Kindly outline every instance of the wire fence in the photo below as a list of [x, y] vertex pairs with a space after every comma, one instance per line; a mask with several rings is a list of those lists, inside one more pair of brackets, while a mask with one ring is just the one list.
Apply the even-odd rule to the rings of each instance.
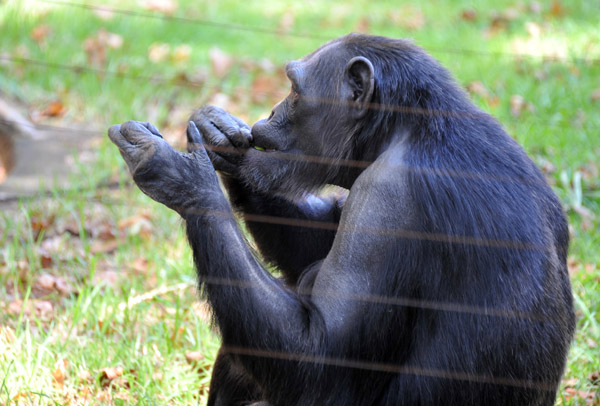
[[[555, 390], [554, 383], [480, 375], [471, 373], [423, 368], [329, 357], [316, 356], [238, 347], [225, 347], [224, 351], [235, 354], [316, 363], [326, 365], [400, 374], [408, 374], [478, 383], [493, 384], [549, 391]], [[337, 298], [369, 303], [399, 306], [446, 312], [456, 312], [488, 317], [496, 317], [523, 320], [534, 323], [549, 321], [547, 315], [534, 312], [470, 305], [448, 302], [437, 302], [397, 296], [336, 294], [330, 292], [326, 293]], [[191, 24], [263, 34], [325, 41], [332, 38], [326, 36], [292, 32], [182, 17], [164, 15], [127, 9], [56, 0], [38, 0], [39, 2], [94, 11], [107, 11], [129, 17], [160, 19], [168, 22]], [[549, 247], [525, 241], [508, 241], [495, 239], [375, 228], [355, 228], [356, 233], [381, 235], [391, 238], [444, 242], [484, 247], [526, 250], [548, 251]], [[122, 79], [140, 81], [156, 85], [179, 86], [197, 88], [220, 84], [182, 79], [174, 79], [152, 75], [137, 75], [90, 67], [58, 63], [28, 58], [0, 55], [0, 60], [10, 63], [38, 67], [44, 69], [64, 70], [79, 74], [91, 74], [111, 76]], [[436, 168], [398, 166], [398, 171], [415, 171], [426, 175], [497, 182], [539, 183], [539, 180], [524, 179], [477, 172], [441, 170]], [[244, 219], [250, 222], [335, 231], [340, 225], [335, 223], [265, 215], [245, 214]], [[300, 160], [318, 164], [365, 168], [373, 163], [369, 161], [343, 160], [318, 156], [304, 156], [282, 152], [272, 152], [274, 158], [285, 160]], [[368, 108], [411, 114], [438, 115], [447, 117], [477, 119], [479, 115], [457, 111], [436, 111], [396, 106], [372, 104]], [[534, 55], [486, 52], [463, 49], [429, 49], [435, 52], [443, 52], [466, 56], [474, 56], [524, 58], [538, 58]], [[203, 279], [203, 283], [249, 289], [263, 289], [246, 281], [208, 277]], [[70, 132], [84, 132], [93, 135], [106, 134], [105, 130], [85, 129], [43, 124], [30, 124], [31, 128]], [[600, 59], [580, 57], [553, 58], [555, 62], [565, 63], [575, 61], [590, 63], [600, 63]], [[196, 212], [224, 218], [236, 218], [232, 212], [211, 210]], [[103, 188], [113, 189], [123, 187], [123, 182], [108, 181], [96, 186]], [[215, 152], [241, 152], [230, 147], [205, 146]], [[43, 191], [28, 198], [56, 196], [57, 191]], [[335, 99], [315, 99], [321, 104], [341, 103]], [[535, 119], [548, 126], [563, 126], [535, 117]], [[66, 189], [57, 193], [74, 194], [79, 189]], [[0, 201], [5, 203], [23, 198], [15, 197]], [[0, 123], [17, 124], [13, 121], [0, 119]], [[298, 295], [313, 293], [296, 289]]]

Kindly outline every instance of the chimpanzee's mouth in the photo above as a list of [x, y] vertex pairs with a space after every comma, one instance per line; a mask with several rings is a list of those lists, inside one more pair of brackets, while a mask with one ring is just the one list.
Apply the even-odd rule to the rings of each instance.
[[252, 145], [252, 148], [259, 151], [264, 152], [274, 152], [275, 150], [276, 149], [272, 149], [263, 147], [256, 145]]

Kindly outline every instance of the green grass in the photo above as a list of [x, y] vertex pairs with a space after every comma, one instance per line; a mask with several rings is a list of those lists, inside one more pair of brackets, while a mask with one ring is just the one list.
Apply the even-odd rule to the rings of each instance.
[[[0, 89], [27, 100], [35, 116], [53, 100], [60, 100], [67, 110], [63, 118], [44, 119], [45, 123], [66, 126], [77, 125], [105, 131], [110, 124], [132, 119], [152, 121], [170, 134], [182, 133], [187, 115], [198, 106], [214, 101], [218, 92], [229, 96], [228, 109], [251, 122], [266, 114], [287, 89], [283, 79], [270, 86], [264, 99], [254, 100], [251, 93], [257, 74], [280, 78], [280, 73], [255, 67], [264, 58], [277, 66], [306, 54], [328, 39], [367, 26], [370, 33], [412, 38], [447, 66], [464, 86], [479, 80], [489, 94], [474, 94], [474, 102], [497, 117], [546, 172], [567, 210], [572, 228], [570, 259], [579, 325], [558, 404], [584, 405], [586, 392], [600, 392], [587, 376], [600, 369], [600, 309], [599, 244], [600, 182], [597, 159], [600, 154], [600, 102], [591, 100], [592, 91], [600, 87], [600, 13], [592, 1], [563, 1], [564, 14], [554, 15], [546, 3], [539, 14], [521, 8], [514, 2], [479, 1], [474, 8], [478, 17], [472, 22], [460, 17], [472, 1], [420, 2], [371, 1], [341, 2], [318, 1], [261, 3], [225, 1], [180, 1], [175, 16], [228, 24], [230, 28], [156, 18], [116, 14], [106, 21], [89, 10], [28, 0], [0, 4]], [[52, 196], [21, 201], [17, 207], [0, 206], [0, 327], [0, 404], [83, 404], [84, 398], [95, 404], [161, 404], [192, 405], [204, 398], [218, 339], [211, 331], [193, 286], [196, 278], [178, 217], [126, 185], [129, 176], [115, 148], [104, 140], [99, 144], [93, 164], [80, 164], [69, 182], [74, 192], [54, 190]], [[107, 48], [103, 63], [90, 64], [83, 43], [102, 29], [122, 36], [121, 48]], [[170, 58], [156, 64], [148, 60], [148, 48], [154, 43], [168, 43], [171, 51], [183, 44], [192, 47], [190, 58], [179, 63]], [[234, 57], [234, 65], [221, 80], [211, 72], [209, 50], [216, 46]], [[39, 290], [42, 274], [65, 278], [77, 294], [61, 295], [58, 289]], [[278, 30], [285, 14], [294, 16], [293, 36], [241, 30], [231, 26]], [[504, 13], [511, 8], [518, 10], [495, 35], [485, 36], [495, 12]], [[516, 118], [509, 109], [512, 95], [520, 95], [533, 107]], [[146, 13], [135, 0], [103, 2], [114, 7]], [[90, 67], [96, 72], [18, 62], [19, 58], [64, 65]], [[123, 367], [123, 376], [112, 380], [103, 379], [104, 367]], [[38, 45], [31, 31], [45, 24], [51, 30]], [[197, 363], [186, 360], [186, 352], [198, 350], [206, 357]], [[155, 295], [129, 307], [122, 305], [150, 290]], [[538, 39], [528, 34], [528, 23], [536, 23], [543, 31]], [[97, 188], [104, 181], [119, 181], [117, 189]], [[407, 28], [406, 14], [425, 19]], [[595, 217], [581, 216], [580, 206], [588, 209]], [[515, 53], [533, 53], [538, 55], [517, 57]], [[117, 240], [116, 251], [106, 248]]]

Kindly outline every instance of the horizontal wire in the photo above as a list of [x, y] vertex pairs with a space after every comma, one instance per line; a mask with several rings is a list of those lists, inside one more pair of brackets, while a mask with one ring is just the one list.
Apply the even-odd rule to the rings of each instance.
[[[194, 24], [241, 31], [272, 35], [310, 39], [317, 39], [323, 41], [333, 40], [336, 36], [329, 36], [317, 35], [309, 33], [301, 33], [285, 30], [272, 29], [253, 26], [212, 21], [210, 20], [159, 14], [135, 10], [93, 5], [93, 4], [73, 2], [58, 0], [37, 0], [38, 2], [85, 9], [92, 11], [94, 10], [106, 12], [111, 12], [131, 17], [139, 17], [156, 19], [181, 23]], [[502, 57], [537, 59], [550, 60], [560, 62], [576, 61], [590, 63], [600, 63], [600, 58], [588, 58], [579, 56], [567, 57], [544, 55], [537, 55], [520, 53], [498, 52], [494, 52], [454, 48], [433, 48], [425, 46], [423, 47], [432, 52], [469, 56], [483, 56], [495, 58]]]
[[464, 381], [474, 383], [499, 385], [548, 391], [556, 391], [556, 385], [538, 381], [501, 377], [497, 377], [466, 372], [427, 368], [407, 365], [400, 365], [381, 362], [375, 362], [325, 356], [317, 356], [310, 354], [300, 354], [288, 352], [256, 349], [247, 347], [223, 345], [220, 349], [223, 353], [291, 361], [314, 363], [314, 364], [391, 373], [396, 374], [403, 374]]
[[[525, 320], [533, 322], [544, 322], [549, 321], [549, 316], [535, 312], [505, 309], [478, 305], [470, 305], [451, 302], [445, 302], [394, 296], [371, 294], [357, 294], [353, 293], [329, 291], [325, 292], [314, 292], [311, 288], [291, 287], [285, 286], [297, 294], [303, 296], [331, 298], [360, 302], [414, 308], [445, 312], [460, 313], [470, 314], [479, 316], [503, 318]], [[268, 287], [258, 283], [237, 279], [201, 276], [199, 281], [203, 284], [240, 288], [245, 289], [268, 290]]]
[[[66, 70], [71, 71], [75, 74], [95, 74], [115, 77], [122, 79], [142, 81], [181, 87], [191, 87], [195, 88], [212, 87], [220, 87], [222, 82], [201, 81], [196, 81], [175, 77], [172, 79], [156, 76], [138, 75], [131, 75], [121, 72], [88, 67], [80, 65], [72, 65], [62, 64], [27, 58], [0, 55], [0, 61], [4, 61], [16, 64], [23, 63], [48, 68]], [[445, 110], [434, 110], [404, 106], [390, 105], [374, 103], [369, 103], [365, 106], [371, 110], [378, 110], [396, 112], [418, 115], [426, 115], [459, 118], [482, 119], [491, 116], [485, 112], [473, 112]], [[548, 128], [559, 128], [570, 129], [573, 127], [567, 123], [559, 123], [555, 122], [551, 123], [535, 115], [531, 115], [530, 119]], [[330, 98], [310, 98], [311, 100], [325, 104], [336, 105], [352, 105], [352, 103]], [[284, 97], [287, 93], [279, 91], [257, 91], [253, 94]], [[522, 121], [512, 120], [510, 124], [527, 123]]]
[[[534, 185], [546, 185], [545, 181], [541, 179], [532, 179], [514, 176], [498, 175], [471, 171], [440, 168], [414, 167], [402, 164], [392, 164], [380, 163], [383, 167], [398, 169], [396, 170], [412, 173], [416, 173], [440, 177], [457, 178], [497, 182], [502, 183], [516, 183]], [[374, 161], [369, 161], [333, 158], [323, 156], [311, 155], [303, 155], [282, 151], [274, 151], [272, 152], [262, 152], [274, 158], [282, 160], [306, 162], [323, 165], [365, 169], [374, 163]], [[48, 130], [55, 130], [73, 132], [83, 132], [98, 135], [104, 135], [107, 131], [81, 129], [41, 124], [30, 124], [13, 121], [0, 118], [0, 123], [11, 124], [17, 124], [21, 126], [36, 129], [40, 128]], [[247, 150], [230, 146], [210, 145], [204, 144], [200, 146], [194, 144], [191, 149], [192, 151], [204, 149], [213, 152], [227, 154], [243, 154]]]

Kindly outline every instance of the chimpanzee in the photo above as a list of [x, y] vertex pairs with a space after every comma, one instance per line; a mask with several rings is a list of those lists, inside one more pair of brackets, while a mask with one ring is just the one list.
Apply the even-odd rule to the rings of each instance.
[[[251, 129], [238, 119], [215, 107], [203, 107], [192, 116], [188, 129], [189, 154], [173, 150], [150, 123], [129, 122], [109, 128], [109, 137], [118, 147], [141, 191], [178, 212], [183, 217], [202, 288], [211, 304], [223, 344], [213, 375], [209, 404], [338, 405], [553, 405], [574, 330], [575, 318], [567, 269], [568, 227], [560, 203], [533, 162], [493, 118], [473, 105], [445, 68], [410, 41], [352, 34], [329, 42], [301, 60], [286, 65], [292, 92]], [[260, 254], [251, 249], [236, 222], [234, 209], [242, 213]], [[285, 277], [281, 281], [266, 271], [264, 263], [275, 265]], [[323, 185], [336, 185], [349, 190], [348, 195], [333, 193]], [[220, 187], [215, 169], [220, 172], [229, 200]]]

